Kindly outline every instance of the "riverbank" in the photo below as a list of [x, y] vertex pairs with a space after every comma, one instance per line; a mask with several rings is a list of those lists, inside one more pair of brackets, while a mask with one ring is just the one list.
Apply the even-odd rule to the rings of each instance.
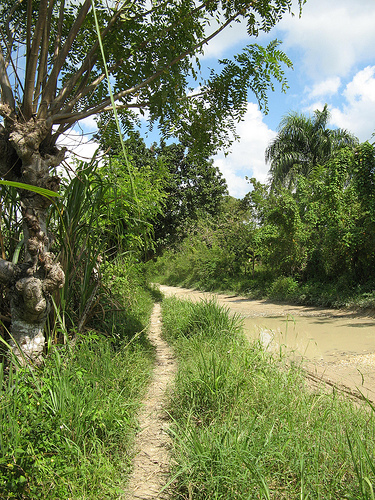
[[363, 394], [375, 402], [375, 318], [371, 315], [347, 309], [337, 309], [276, 303], [268, 300], [255, 300], [230, 294], [219, 294], [163, 285], [159, 285], [161, 292], [167, 297], [172, 295], [195, 302], [213, 297], [217, 300], [218, 304], [229, 308], [232, 314], [239, 314], [243, 320], [245, 334], [251, 340], [260, 340], [273, 352], [283, 351], [291, 361], [301, 365], [313, 376], [347, 393], [351, 393], [359, 397]]
[[287, 363], [282, 353], [276, 356], [263, 347], [259, 342], [251, 343], [242, 335], [239, 318], [228, 314], [227, 309], [211, 299], [194, 303], [171, 297], [163, 301], [164, 336], [174, 348], [179, 364], [175, 388], [170, 405], [172, 424], [171, 433], [174, 439], [173, 458], [174, 464], [170, 497], [203, 500], [210, 498], [223, 498], [227, 500], [254, 499], [294, 500], [311, 498], [368, 500], [374, 497], [375, 468], [374, 464], [375, 428], [372, 408], [364, 403], [356, 405], [338, 393], [311, 389], [298, 366]]

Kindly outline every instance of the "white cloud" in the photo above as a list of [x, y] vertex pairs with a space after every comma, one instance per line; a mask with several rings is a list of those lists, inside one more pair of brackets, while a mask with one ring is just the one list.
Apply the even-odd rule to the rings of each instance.
[[264, 156], [265, 150], [271, 140], [275, 137], [276, 133], [268, 128], [263, 121], [263, 115], [259, 110], [257, 105], [253, 103], [248, 103], [247, 110], [244, 120], [237, 126], [237, 132], [241, 138], [240, 142], [235, 142], [232, 147], [232, 152], [226, 157], [222, 154], [215, 156], [215, 165], [219, 168], [226, 180], [228, 185], [230, 195], [238, 198], [242, 198], [250, 191], [250, 187], [244, 176], [256, 177], [258, 181], [266, 182], [269, 167], [265, 163]]
[[[208, 44], [203, 46], [204, 53], [204, 57], [209, 58], [214, 58], [216, 59], [222, 57], [226, 52], [239, 43], [249, 43], [249, 36], [247, 32], [247, 27], [245, 22], [233, 22], [230, 26], [226, 28], [219, 34], [214, 37]], [[206, 29], [207, 35], [213, 33], [220, 25], [213, 19], [210, 24]]]
[[331, 76], [345, 76], [358, 62], [368, 62], [373, 53], [373, 48], [375, 44], [375, 2], [371, 0], [362, 0], [358, 3], [351, 0], [315, 0], [306, 2], [301, 18], [287, 16], [283, 18], [278, 27], [283, 33], [284, 49], [294, 48], [303, 53], [303, 63], [305, 72], [311, 77], [320, 79]]
[[66, 160], [69, 162], [73, 157], [77, 157], [77, 160], [90, 161], [99, 146], [95, 141], [91, 140], [91, 136], [84, 135], [74, 130], [70, 130], [70, 131], [60, 136], [57, 142], [58, 146], [62, 147], [63, 146], [67, 148]]
[[375, 103], [375, 66], [368, 66], [357, 73], [351, 82], [347, 86], [344, 95], [348, 101], [352, 105], [357, 102], [362, 102], [365, 100], [368, 102]]
[[306, 90], [308, 93], [309, 98], [313, 98], [327, 96], [332, 95], [337, 93], [339, 88], [341, 84], [341, 79], [338, 77], [332, 77], [320, 82], [316, 84], [311, 88], [307, 88]]
[[357, 73], [351, 81], [347, 84], [343, 94], [345, 100], [341, 108], [336, 107], [331, 110], [331, 123], [338, 127], [346, 129], [353, 133], [362, 141], [369, 140], [375, 129], [375, 123], [374, 119], [375, 113], [375, 66], [368, 66]]

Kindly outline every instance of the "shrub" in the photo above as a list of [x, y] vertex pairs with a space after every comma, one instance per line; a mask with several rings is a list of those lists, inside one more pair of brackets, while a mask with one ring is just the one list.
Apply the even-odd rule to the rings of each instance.
[[290, 299], [294, 298], [297, 292], [298, 288], [298, 283], [295, 279], [291, 277], [282, 276], [273, 281], [268, 293], [269, 297], [273, 299], [280, 300]]

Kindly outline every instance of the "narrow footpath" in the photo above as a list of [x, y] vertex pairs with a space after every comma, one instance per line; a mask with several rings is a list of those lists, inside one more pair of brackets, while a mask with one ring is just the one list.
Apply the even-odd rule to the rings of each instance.
[[136, 455], [134, 460], [133, 471], [129, 481], [126, 500], [164, 500], [168, 498], [166, 491], [162, 491], [169, 479], [169, 470], [171, 441], [166, 431], [168, 426], [167, 415], [165, 410], [167, 389], [172, 386], [176, 370], [176, 362], [172, 352], [168, 345], [161, 337], [161, 304], [155, 304], [151, 317], [151, 321], [148, 336], [156, 351], [156, 358], [153, 376], [140, 413], [138, 418], [140, 429], [137, 436], [135, 445]]
[[[181, 298], [196, 301], [213, 296], [217, 297], [218, 302], [244, 318], [245, 326], [247, 320], [273, 318], [278, 321], [287, 316], [292, 316], [297, 324], [305, 317], [313, 320], [312, 326], [322, 324], [327, 326], [315, 343], [320, 346], [324, 340], [337, 342], [330, 349], [326, 348], [332, 359], [317, 361], [316, 359], [306, 360], [306, 376], [311, 385], [321, 387], [321, 381], [331, 387], [342, 390], [349, 396], [361, 399], [366, 390], [368, 398], [375, 402], [375, 358], [375, 319], [344, 310], [339, 311], [319, 308], [275, 304], [268, 301], [256, 301], [241, 297], [208, 293], [175, 287], [160, 286], [161, 291], [167, 296], [176, 295]], [[151, 342], [155, 347], [156, 357], [152, 379], [141, 410], [138, 416], [140, 429], [137, 436], [135, 446], [136, 454], [133, 464], [133, 471], [129, 481], [125, 500], [168, 500], [167, 485], [170, 478], [169, 473], [171, 441], [167, 432], [169, 424], [165, 408], [169, 389], [173, 387], [177, 365], [171, 349], [161, 337], [161, 304], [155, 304], [151, 317], [150, 326], [148, 335]], [[368, 354], [360, 349], [363, 332], [368, 331]], [[336, 323], [340, 325], [338, 338], [331, 339]], [[343, 327], [339, 321], [345, 319], [344, 327], [350, 330], [345, 338]], [[352, 342], [349, 346], [341, 345], [346, 337]], [[250, 340], [254, 338], [244, 329]], [[358, 373], [362, 379], [362, 383], [358, 381]], [[368, 365], [364, 366], [365, 360]]]

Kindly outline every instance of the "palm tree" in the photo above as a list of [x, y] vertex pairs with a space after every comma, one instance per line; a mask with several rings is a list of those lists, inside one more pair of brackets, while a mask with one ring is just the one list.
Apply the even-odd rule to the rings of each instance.
[[290, 188], [294, 185], [297, 175], [307, 176], [316, 166], [325, 164], [334, 151], [342, 147], [358, 144], [358, 139], [346, 130], [342, 129], [327, 129], [326, 126], [330, 116], [326, 103], [322, 111], [315, 110], [312, 118], [295, 112], [290, 113], [284, 116], [279, 126], [277, 135], [267, 148], [265, 154], [266, 163], [270, 164], [271, 189], [281, 184]]

